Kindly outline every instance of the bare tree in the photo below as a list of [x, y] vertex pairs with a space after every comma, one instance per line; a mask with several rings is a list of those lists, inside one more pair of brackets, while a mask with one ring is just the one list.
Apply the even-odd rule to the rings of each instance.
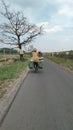
[[0, 25], [0, 41], [3, 41], [3, 43], [8, 45], [9, 44], [12, 46], [17, 46], [20, 50], [22, 47], [23, 46], [30, 43], [31, 41], [39, 35], [41, 34], [42, 30], [42, 26], [39, 27], [34, 24], [32, 24], [28, 22], [26, 16], [25, 18], [21, 12], [11, 12], [10, 13], [9, 8], [3, 0], [2, 2], [4, 10], [5, 11], [1, 12], [1, 15], [5, 17], [3, 18], [6, 18], [7, 21], [4, 23]]

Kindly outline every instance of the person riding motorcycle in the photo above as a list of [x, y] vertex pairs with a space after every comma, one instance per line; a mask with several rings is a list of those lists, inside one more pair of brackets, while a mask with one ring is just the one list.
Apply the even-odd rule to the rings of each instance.
[[34, 66], [35, 69], [39, 69], [38, 68], [39, 57], [38, 54], [37, 49], [34, 49], [32, 53], [32, 58], [31, 58], [33, 62]]

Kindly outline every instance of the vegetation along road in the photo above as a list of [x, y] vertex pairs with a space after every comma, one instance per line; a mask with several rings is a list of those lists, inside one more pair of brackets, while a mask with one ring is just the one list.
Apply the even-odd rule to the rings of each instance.
[[0, 128], [0, 130], [73, 130], [73, 73], [66, 71], [57, 65], [53, 63], [50, 61], [45, 60], [44, 67], [45, 68], [37, 73], [35, 73], [31, 71], [29, 71], [29, 73], [27, 77], [24, 81], [19, 92], [18, 93], [11, 107]]

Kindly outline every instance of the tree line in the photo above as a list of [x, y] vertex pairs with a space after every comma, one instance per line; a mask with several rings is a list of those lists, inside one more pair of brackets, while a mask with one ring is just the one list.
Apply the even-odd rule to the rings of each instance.
[[1, 48], [0, 51], [1, 54], [17, 54], [18, 52], [18, 50], [6, 48]]
[[49, 53], [46, 55], [50, 56], [54, 56], [59, 58], [72, 59], [73, 59], [73, 50], [70, 51], [58, 52]]

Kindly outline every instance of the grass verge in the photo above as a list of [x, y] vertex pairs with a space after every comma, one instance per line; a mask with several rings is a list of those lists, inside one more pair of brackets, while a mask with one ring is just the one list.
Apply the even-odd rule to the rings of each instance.
[[71, 70], [73, 70], [73, 60], [68, 59], [64, 58], [53, 57], [49, 57], [47, 56], [48, 59], [58, 64], [62, 65], [62, 66], [67, 68]]
[[7, 90], [9, 86], [9, 84], [11, 84], [15, 79], [19, 78], [19, 77], [23, 71], [27, 66], [28, 65], [28, 61], [16, 61], [18, 62], [14, 62], [11, 64], [7, 64], [7, 62], [5, 62], [3, 63], [1, 68], [0, 69], [0, 98], [3, 97], [4, 94]]

